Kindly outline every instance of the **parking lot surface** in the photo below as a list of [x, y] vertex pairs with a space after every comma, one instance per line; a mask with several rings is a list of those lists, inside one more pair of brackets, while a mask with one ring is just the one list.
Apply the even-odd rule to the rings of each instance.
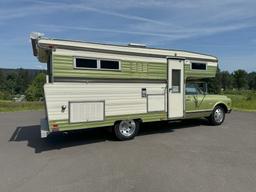
[[142, 127], [140, 133], [134, 140], [122, 142], [116, 141], [109, 133], [102, 129], [89, 130], [53, 136], [46, 140], [40, 139], [39, 126], [40, 118], [44, 117], [44, 112], [31, 112], [0, 113], [0, 191], [21, 192], [36, 191], [41, 192], [115, 192], [134, 191], [160, 192], [164, 191], [169, 192], [213, 192], [236, 191], [251, 192], [256, 190], [256, 113], [238, 112], [232, 112], [221, 126], [209, 126], [205, 120], [191, 120], [182, 122], [156, 123], [147, 124]]

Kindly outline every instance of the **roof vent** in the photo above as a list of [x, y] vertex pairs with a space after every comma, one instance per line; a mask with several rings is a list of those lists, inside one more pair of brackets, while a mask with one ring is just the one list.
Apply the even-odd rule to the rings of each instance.
[[129, 43], [128, 46], [132, 47], [136, 47], [145, 48], [147, 46], [145, 44], [131, 43]]

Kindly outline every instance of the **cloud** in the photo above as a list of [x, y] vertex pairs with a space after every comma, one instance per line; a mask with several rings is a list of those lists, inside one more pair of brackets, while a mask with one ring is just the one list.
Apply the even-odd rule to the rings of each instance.
[[[20, 18], [37, 14], [45, 14], [62, 9], [63, 8], [56, 6], [58, 5], [46, 5], [42, 6], [36, 3], [31, 3], [29, 4], [27, 6], [27, 4], [15, 6], [8, 5], [0, 7], [0, 20], [1, 22], [13, 19]], [[23, 1], [26, 2], [28, 1]]]
[[[44, 32], [65, 33], [65, 31], [83, 31], [94, 32], [102, 34], [117, 34], [121, 35], [143, 37], [143, 41], [150, 45], [161, 44], [172, 41], [212, 35], [220, 33], [234, 31], [256, 26], [255, 19], [256, 13], [252, 7], [255, 3], [251, 0], [247, 4], [242, 0], [231, 0], [213, 1], [197, 0], [193, 1], [187, 0], [176, 0], [172, 1], [166, 0], [149, 0], [145, 1], [135, 0], [127, 0], [125, 1], [115, 0], [95, 1], [97, 0], [75, 1], [68, 1], [56, 2], [42, 1], [20, 0], [21, 6], [11, 6], [5, 9], [0, 8], [0, 23], [12, 19], [26, 17], [33, 15], [52, 14], [63, 15], [67, 13], [73, 15], [80, 13], [97, 13], [107, 23], [111, 23], [111, 17], [123, 19], [124, 23], [117, 23], [116, 27], [98, 27], [97, 20], [87, 25], [76, 24], [72, 25], [50, 25], [46, 22], [35, 26]], [[136, 9], [139, 14], [132, 14]], [[152, 10], [153, 16], [147, 12]], [[152, 18], [148, 18], [149, 14]]]
[[[187, 36], [195, 36], [194, 33], [203, 34], [213, 34], [219, 32], [234, 30], [245, 27], [245, 25], [251, 25], [248, 20], [244, 25], [244, 19], [252, 18], [256, 17], [256, 13], [252, 5], [256, 5], [255, 1], [250, 0], [245, 3], [241, 0], [233, 0], [211, 1], [197, 0], [193, 1], [187, 0], [176, 0], [172, 1], [166, 0], [146, 0], [148, 1], [130, 0], [123, 1], [117, 0], [94, 1], [96, 0], [60, 2], [34, 1], [23, 0], [24, 3], [20, 6], [12, 6], [5, 8], [0, 8], [0, 22], [7, 20], [41, 14], [51, 14], [57, 12], [61, 14], [66, 12], [75, 14], [78, 12], [94, 12], [104, 16], [106, 15], [123, 19], [135, 21], [133, 31], [137, 32], [128, 32], [131, 34], [150, 34], [157, 37], [154, 33], [160, 32], [159, 36], [166, 36], [170, 33], [174, 36], [180, 37]], [[148, 10], [155, 14], [155, 19], [141, 16], [144, 10]], [[123, 11], [124, 9], [132, 12], [134, 8], [142, 9], [142, 12], [138, 14], [126, 14], [127, 11]], [[254, 18], [250, 22], [254, 22]], [[175, 33], [183, 33], [180, 35]], [[146, 31], [153, 31], [151, 32], [144, 32]]]
[[2, 9], [0, 13], [0, 21], [13, 19], [14, 18], [19, 18], [31, 15], [46, 14], [52, 13], [56, 13], [56, 11], [67, 10], [71, 12], [73, 11], [74, 12], [78, 11], [82, 12], [84, 11], [100, 13], [100, 14], [113, 16], [126, 19], [139, 21], [152, 23], [162, 25], [168, 25], [168, 23], [163, 22], [145, 17], [126, 14], [110, 11], [88, 6], [84, 3], [59, 3], [53, 2], [55, 3], [40, 1], [32, 1], [34, 2], [30, 5], [23, 7], [7, 9]]
[[175, 36], [177, 37], [180, 35], [176, 34], [161, 33], [157, 33], [142, 31], [134, 31], [120, 30], [101, 28], [83, 27], [68, 26], [54, 25], [43, 25], [41, 24], [37, 26], [44, 30], [53, 31], [64, 30], [73, 31], [77, 30], [82, 31], [86, 31], [101, 32], [112, 33], [127, 34], [136, 35], [149, 36], [164, 37], [171, 38]]
[[159, 43], [165, 41], [170, 41], [184, 39], [193, 37], [211, 35], [219, 33], [231, 31], [238, 30], [251, 27], [256, 26], [256, 24], [246, 23], [241, 23], [243, 24], [228, 25], [208, 27], [203, 27], [199, 28], [195, 27], [188, 30], [185, 28], [174, 28], [168, 27], [164, 29], [155, 28], [150, 25], [146, 25], [140, 24], [130, 27], [128, 25], [126, 30], [114, 29], [103, 28], [87, 27], [83, 26], [79, 27], [73, 26], [55, 25], [39, 24], [38, 27], [42, 30], [48, 32], [72, 31], [85, 31], [98, 32], [102, 34], [102, 32], [107, 33], [111, 33], [124, 34], [141, 36], [152, 37], [159, 37], [158, 39], [154, 39], [150, 38], [149, 44], [155, 43]]
[[[25, 46], [27, 35], [30, 30], [41, 30], [46, 33], [57, 34], [61, 37], [70, 38], [76, 36], [77, 39], [82, 38], [86, 35], [97, 41], [101, 41], [112, 40], [112, 42], [124, 42], [132, 40], [145, 43], [152, 46], [160, 45], [165, 47], [169, 47], [170, 42], [177, 41], [182, 44], [188, 40], [193, 40], [200, 37], [211, 36], [207, 41], [209, 44], [203, 49], [206, 50], [213, 46], [215, 39], [218, 44], [214, 51], [218, 53], [218, 46], [222, 47], [220, 54], [226, 45], [227, 52], [232, 52], [232, 44], [231, 39], [235, 39], [233, 43], [235, 42], [241, 50], [247, 49], [238, 43], [242, 42], [252, 47], [250, 52], [256, 51], [253, 46], [256, 42], [256, 39], [249, 40], [249, 44], [238, 38], [229, 38], [229, 42], [225, 42], [225, 38], [229, 33], [233, 36], [243, 34], [238, 30], [250, 29], [250, 36], [255, 30], [256, 10], [255, 12], [256, 0], [223, 0], [219, 1], [213, 0], [127, 0], [64, 0], [60, 1], [40, 0], [0, 0], [0, 18], [1, 36], [0, 43], [6, 46]], [[13, 49], [12, 51], [20, 52], [26, 49]], [[212, 35], [226, 33], [226, 36], [214, 36]], [[236, 60], [226, 59], [228, 64]], [[32, 47], [27, 43], [27, 49]], [[230, 42], [230, 47], [226, 44]], [[193, 46], [187, 46], [188, 49]], [[251, 59], [255, 58], [255, 54]], [[244, 38], [246, 33], [243, 33]], [[22, 37], [20, 40], [18, 36]], [[17, 36], [17, 39], [13, 38]]]
[[[78, 1], [64, 1], [60, 2], [38, 1], [20, 0], [21, 6], [9, 6], [0, 8], [0, 22], [7, 20], [35, 15], [46, 14], [52, 14], [57, 12], [61, 14], [65, 13], [90, 12], [98, 13], [101, 15], [106, 15], [128, 20], [137, 21], [139, 26], [146, 26], [150, 24], [152, 28], [164, 29], [169, 27], [168, 32], [172, 29], [191, 30], [191, 28], [204, 26], [204, 31], [207, 30], [216, 29], [223, 26], [212, 27], [213, 24], [217, 25], [229, 23], [229, 25], [234, 25], [241, 24], [245, 19], [252, 18], [253, 23], [256, 16], [254, 8], [256, 5], [256, 1], [252, 0], [247, 0], [247, 4], [242, 0], [229, 0], [215, 1], [211, 0], [207, 1], [203, 0], [197, 0], [193, 1], [187, 0], [176, 0], [172, 1], [166, 0], [149, 0], [145, 1], [135, 0], [128, 0], [124, 1], [118, 0], [110, 0], [98, 1], [94, 0]], [[149, 18], [141, 15], [146, 11], [151, 11], [155, 18]], [[135, 8], [142, 10], [135, 14], [133, 12]], [[125, 12], [130, 12], [134, 14], [128, 14]]]

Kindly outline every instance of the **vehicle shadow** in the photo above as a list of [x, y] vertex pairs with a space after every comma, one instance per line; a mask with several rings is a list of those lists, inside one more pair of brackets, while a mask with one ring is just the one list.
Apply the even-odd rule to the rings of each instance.
[[[27, 145], [35, 150], [35, 153], [40, 153], [46, 151], [55, 150], [81, 145], [85, 145], [99, 142], [112, 141], [116, 141], [113, 135], [106, 129], [110, 127], [101, 128], [89, 129], [74, 131], [66, 133], [56, 133], [51, 135], [46, 139], [40, 139], [40, 125], [28, 125], [30, 126], [17, 127], [8, 142], [16, 142], [27, 141]], [[199, 119], [197, 120], [186, 120], [179, 122], [172, 122], [164, 121], [166, 122], [149, 123], [145, 123], [142, 125], [138, 136], [163, 133], [172, 132], [176, 129], [192, 128], [193, 127], [202, 125], [206, 125], [208, 123], [203, 119]]]
[[140, 129], [140, 132], [138, 136], [161, 133], [172, 132], [176, 130], [176, 129], [180, 129], [191, 128], [202, 125], [209, 125], [208, 120], [201, 118], [203, 119], [189, 119], [185, 120], [169, 121], [153, 122], [147, 123], [143, 123]]
[[50, 135], [46, 138], [42, 139], [41, 137], [40, 139], [40, 125], [29, 125], [31, 126], [17, 127], [16, 129], [9, 140], [11, 142], [16, 142], [27, 141], [27, 145], [35, 150], [35, 153], [38, 153], [46, 151], [59, 149], [71, 147], [79, 145], [91, 144], [92, 143], [103, 142], [107, 140], [113, 140], [113, 138], [108, 132], [103, 129], [98, 128], [94, 129], [91, 129], [79, 130], [66, 133], [55, 133]]

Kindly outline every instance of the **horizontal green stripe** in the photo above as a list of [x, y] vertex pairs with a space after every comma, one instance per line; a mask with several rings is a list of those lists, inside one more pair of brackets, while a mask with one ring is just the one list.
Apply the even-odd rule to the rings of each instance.
[[73, 66], [73, 57], [69, 56], [53, 55], [52, 59], [53, 65], [53, 75], [56, 77], [73, 77], [96, 78], [111, 78], [126, 79], [130, 78], [139, 79], [158, 79], [162, 80], [166, 79], [167, 75], [167, 73], [165, 69], [166, 68], [166, 64], [162, 63], [148, 62], [132, 61], [121, 61], [121, 71], [92, 70], [74, 69]]
[[97, 127], [110, 126], [114, 125], [115, 122], [119, 120], [130, 119], [142, 119], [143, 122], [150, 122], [154, 121], [167, 120], [167, 113], [165, 112], [149, 112], [151, 113], [141, 114], [124, 115], [116, 116], [106, 116], [105, 121], [97, 122], [93, 122], [73, 123], [69, 123], [68, 119], [62, 120], [50, 121], [50, 126], [53, 124], [58, 124], [58, 127], [60, 131], [64, 131], [80, 129], [93, 128]]
[[185, 78], [190, 77], [204, 78], [211, 77], [215, 77], [217, 69], [217, 67], [213, 66], [209, 66], [208, 65], [207, 70], [192, 70], [190, 67], [190, 65], [185, 65], [184, 68]]
[[[52, 59], [53, 65], [53, 75], [56, 77], [70, 77], [93, 78], [109, 78], [114, 79], [112, 78], [125, 79], [136, 79], [167, 80], [167, 63], [146, 62], [136, 61], [131, 61], [125, 60], [121, 61], [121, 71], [92, 70], [74, 69], [73, 64], [73, 57], [71, 56], [53, 55]], [[217, 67], [213, 66], [208, 66], [206, 70], [191, 70], [190, 65], [186, 63], [184, 67], [184, 72], [185, 78], [190, 77], [205, 78], [210, 77], [214, 77], [216, 73]]]

